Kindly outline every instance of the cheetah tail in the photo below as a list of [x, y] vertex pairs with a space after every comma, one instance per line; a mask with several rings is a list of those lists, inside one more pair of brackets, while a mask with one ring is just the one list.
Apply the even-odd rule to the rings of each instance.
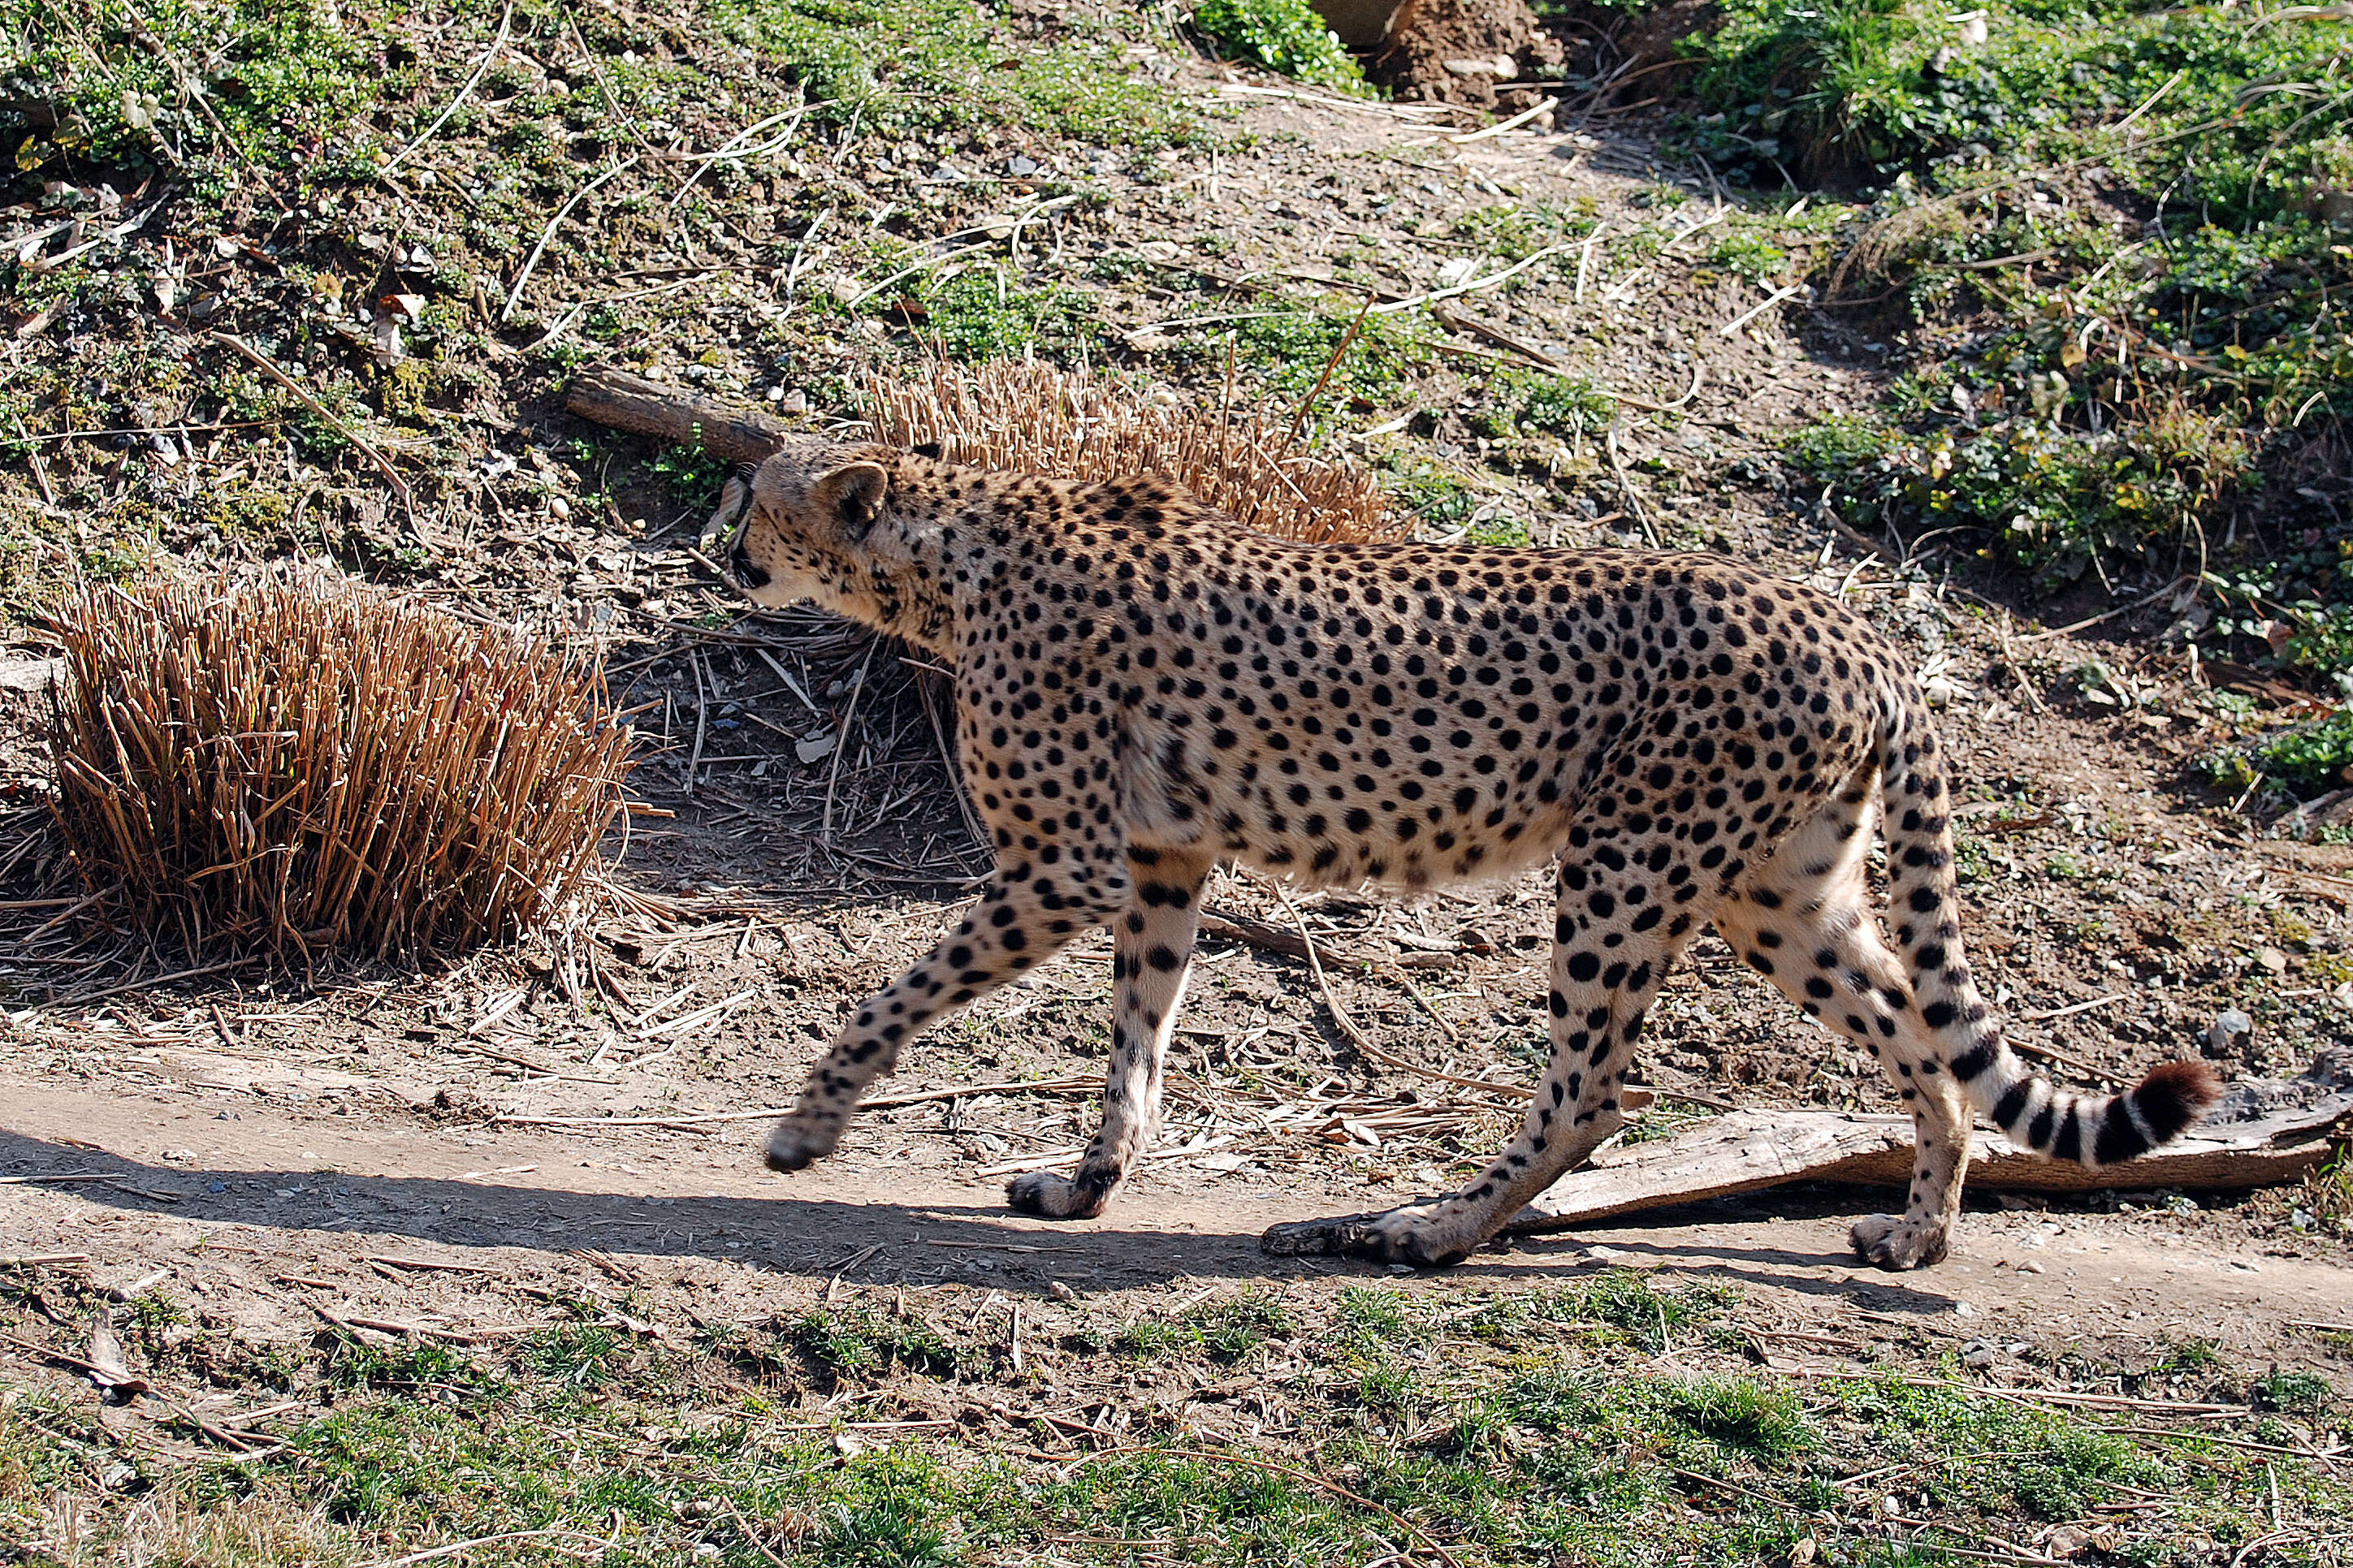
[[1944, 1061], [1974, 1104], [2015, 1142], [2052, 1158], [2099, 1168], [2131, 1159], [2179, 1136], [2220, 1096], [2221, 1085], [2200, 1061], [2176, 1061], [2158, 1066], [2126, 1094], [2082, 1097], [2058, 1089], [2026, 1067], [2007, 1047], [1963, 960], [1945, 770], [1933, 725], [1917, 701], [1894, 705], [1883, 763], [1883, 795], [1891, 877], [1891, 914], [1924, 1022], [1939, 1041]]

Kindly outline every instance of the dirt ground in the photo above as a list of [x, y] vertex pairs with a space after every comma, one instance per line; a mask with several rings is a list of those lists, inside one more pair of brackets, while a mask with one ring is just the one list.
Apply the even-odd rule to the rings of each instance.
[[[609, 516], [494, 518], [433, 589], [456, 606], [610, 626], [616, 680], [652, 741], [615, 877], [633, 899], [561, 940], [432, 972], [219, 973], [165, 982], [172, 961], [54, 926], [36, 806], [9, 820], [25, 841], [0, 954], [0, 1255], [71, 1255], [105, 1289], [183, 1294], [199, 1323], [262, 1347], [345, 1320], [491, 1337], [542, 1318], [550, 1291], [618, 1282], [654, 1325], [742, 1320], [848, 1290], [957, 1286], [1017, 1293], [1040, 1314], [1121, 1317], [1258, 1280], [1324, 1293], [1382, 1270], [1262, 1258], [1254, 1238], [1268, 1223], [1389, 1204], [1468, 1172], [1494, 1148], [1513, 1102], [1356, 1056], [1304, 963], [1267, 944], [1293, 918], [1264, 883], [1226, 877], [1175, 1051], [1163, 1145], [1103, 1221], [1053, 1228], [1005, 1211], [1005, 1177], [1075, 1155], [1103, 1056], [1109, 941], [1088, 941], [915, 1045], [832, 1161], [790, 1179], [759, 1168], [763, 1118], [784, 1105], [844, 1014], [928, 944], [984, 867], [909, 673], [808, 617], [691, 633], [727, 594], [691, 552], [696, 518], [651, 482], [616, 490]], [[2245, 719], [2303, 700], [2244, 672], [2192, 670], [2158, 642], [2164, 575], [2042, 595], [1958, 552], [1853, 538], [1773, 483], [1771, 444], [1799, 419], [1855, 404], [1873, 382], [1874, 343], [1845, 321], [1784, 303], [1750, 317], [1765, 291], [1672, 247], [1599, 264], [1525, 294], [1467, 297], [1465, 346], [1512, 342], [1627, 394], [1615, 447], [1556, 454], [1583, 478], [1567, 489], [1493, 458], [1457, 408], [1421, 406], [1409, 434], [1479, 488], [1481, 516], [1559, 546], [1659, 539], [1736, 553], [1834, 593], [1911, 647], [1940, 700], [1954, 761], [1972, 963], [2022, 1049], [2078, 1087], [2124, 1083], [2159, 1061], [2205, 1052], [2229, 1075], [2288, 1072], [2353, 1035], [2353, 849], [2262, 839], [2195, 765]], [[2347, 1386], [2353, 1256], [2309, 1225], [2296, 1193], [2007, 1206], [1979, 1198], [1951, 1262], [1900, 1279], [1857, 1267], [1843, 1226], [1887, 1194], [1800, 1188], [1526, 1241], [1400, 1287], [1430, 1298], [1623, 1265], [1738, 1283], [1776, 1365], [1884, 1340], [1933, 1358], [1974, 1341], [2058, 1342], [2125, 1361], [2200, 1340], [2235, 1368], [2309, 1367]], [[1426, 283], [1451, 221], [1511, 196], [1646, 226], [1673, 193], [1676, 229], [1711, 210], [1705, 176], [1662, 167], [1645, 137], [1609, 119], [1455, 142], [1456, 122], [1186, 66], [1185, 84], [1255, 134], [1247, 148], [1181, 162], [1190, 194], [1110, 174], [1094, 241], [1106, 254], [1217, 257], [1219, 270], [1328, 279], [1334, 249], [1367, 242]], [[1297, 900], [1333, 963], [1333, 994], [1383, 1051], [1450, 1074], [1525, 1080], [1540, 1048], [1545, 880], [1389, 905], [1337, 893]], [[1708, 938], [1670, 984], [1650, 1026], [1651, 1136], [1727, 1106], [1888, 1107], [1870, 1063], [1799, 1017]], [[533, 383], [479, 435], [487, 452], [612, 439], [568, 422]], [[7, 698], [9, 777], [38, 777], [37, 695]], [[732, 361], [705, 378], [712, 391], [758, 392]], [[2234, 1008], [2255, 1026], [2218, 1045], [2211, 1026]], [[1104, 308], [1163, 313], [1147, 287]], [[548, 463], [548, 494], [579, 480]]]

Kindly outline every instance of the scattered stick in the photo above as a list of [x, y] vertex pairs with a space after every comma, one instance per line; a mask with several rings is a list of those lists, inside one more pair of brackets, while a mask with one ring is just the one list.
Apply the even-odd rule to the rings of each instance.
[[112, 1382], [119, 1379], [119, 1369], [110, 1369], [100, 1364], [0, 1331], [0, 1343], [6, 1343], [21, 1350], [74, 1368], [92, 1376]]
[[2197, 582], [2197, 578], [2185, 576], [2175, 580], [2158, 589], [2126, 604], [2064, 626], [2021, 636], [2017, 640], [2027, 643], [2043, 641], [2082, 631], [2141, 608], [2160, 599], [2167, 597]]
[[1535, 105], [1504, 121], [1477, 131], [1448, 137], [1450, 142], [1456, 145], [1465, 145], [1504, 134], [1556, 108], [1560, 100], [1556, 97], [1546, 97]]
[[1339, 1030], [1351, 1045], [1363, 1051], [1371, 1049], [1368, 1039], [1342, 1006], [1334, 992], [1304, 921], [1279, 880], [1271, 884], [1279, 900], [1296, 926], [1305, 956], [1326, 1006]]
[[1661, 536], [1633, 487], [1618, 447], [1615, 424], [1605, 432], [1605, 449], [1627, 510], [1632, 514], [1650, 543], [1654, 547], [1661, 545]]
[[1295, 959], [1306, 960], [1311, 951], [1308, 943], [1299, 935], [1241, 914], [1204, 909], [1199, 920], [1199, 930], [1205, 933], [1236, 940]]
[[609, 367], [596, 367], [583, 372], [573, 383], [566, 395], [566, 411], [590, 422], [699, 449], [726, 461], [750, 466], [758, 464], [794, 438], [790, 428], [765, 414], [679, 390]]
[[486, 1267], [383, 1255], [365, 1255], [364, 1261], [404, 1270], [480, 1274], [493, 1271]]
[[860, 700], [867, 686], [867, 679], [875, 650], [881, 645], [879, 638], [869, 641], [865, 655], [856, 673], [841, 721], [828, 773], [820, 828], [820, 842], [830, 846], [834, 837], [834, 808], [839, 773], [844, 758], [851, 745], [851, 731]]
[[394, 154], [377, 171], [380, 177], [391, 174], [400, 163], [430, 139], [467, 100], [481, 79], [508, 38], [513, 7], [512, 0], [509, 0], [502, 12], [496, 37], [477, 62], [474, 70], [447, 107], [421, 133]]
[[1573, 302], [1581, 304], [1584, 300], [1590, 268], [1596, 247], [1608, 227], [1607, 217], [1598, 222], [1586, 237], [1581, 247], [1573, 292]]
[[58, 1252], [42, 1254], [13, 1254], [0, 1255], [0, 1267], [14, 1268], [29, 1268], [86, 1262], [90, 1256], [85, 1252]]
[[501, 326], [510, 319], [532, 274], [562, 222], [585, 197], [609, 180], [635, 164], [639, 155], [633, 153], [584, 184], [568, 198], [549, 221], [520, 271], [503, 306], [495, 319]]
[[1688, 405], [1704, 381], [1705, 363], [1694, 358], [1691, 383], [1681, 395], [1666, 403], [1659, 403], [1632, 395], [1602, 389], [1603, 395], [1612, 400], [1651, 413], [1671, 412]]
[[776, 1553], [760, 1536], [730, 1498], [721, 1491], [714, 1490], [710, 1494], [718, 1500], [744, 1539], [749, 1542], [774, 1568], [793, 1568], [786, 1559]]
[[1718, 329], [1720, 337], [1730, 338], [1750, 321], [1786, 300], [1805, 291], [1807, 285], [1801, 281], [1778, 289], [1761, 302]]
[[390, 483], [413, 525], [416, 518], [413, 497], [403, 478], [386, 456], [317, 401], [315, 397], [270, 360], [233, 333], [215, 330], [206, 334], [209, 340], [237, 351], [290, 393], [314, 415], [340, 433], [374, 463]]
[[688, 660], [695, 680], [695, 728], [685, 775], [683, 794], [691, 800], [694, 797], [706, 735], [708, 702], [705, 674], [700, 649], [690, 649]]
[[1570, 247], [1565, 245], [1555, 245], [1543, 247], [1512, 266], [1493, 273], [1466, 279], [1462, 282], [1398, 300], [1383, 302], [1370, 307], [1371, 313], [1388, 314], [1491, 289], [1551, 256], [1564, 252]]
[[365, 1564], [362, 1568], [407, 1568], [413, 1564], [464, 1553], [482, 1546], [511, 1542], [561, 1537], [591, 1543], [602, 1549], [609, 1544], [606, 1540], [583, 1531], [563, 1527], [548, 1527], [482, 1536], [422, 1550]]

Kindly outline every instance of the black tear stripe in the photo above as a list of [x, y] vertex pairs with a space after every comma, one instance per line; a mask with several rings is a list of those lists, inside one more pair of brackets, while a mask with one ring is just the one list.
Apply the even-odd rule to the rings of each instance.
[[2125, 1096], [2119, 1096], [2110, 1101], [2094, 1145], [2094, 1159], [2097, 1165], [2104, 1166], [2123, 1163], [2147, 1152], [2152, 1145], [2134, 1122]]

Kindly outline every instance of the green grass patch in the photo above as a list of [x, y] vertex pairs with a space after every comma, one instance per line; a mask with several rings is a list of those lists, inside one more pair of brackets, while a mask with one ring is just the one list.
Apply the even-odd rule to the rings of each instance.
[[1024, 131], [1104, 146], [1154, 147], [1187, 137], [1195, 123], [1170, 92], [1130, 76], [1120, 58], [1121, 39], [1073, 13], [1065, 19], [1075, 30], [1057, 42], [1033, 43], [1009, 35], [991, 10], [968, 0], [719, 0], [705, 13], [732, 38], [759, 49], [797, 79], [825, 122], [898, 134], [976, 130]]
[[[1016, 1377], [999, 1350], [1007, 1315], [983, 1292], [922, 1290], [937, 1329], [868, 1298], [716, 1335], [616, 1338], [586, 1315], [464, 1360], [429, 1347], [316, 1342], [239, 1398], [308, 1401], [274, 1451], [182, 1461], [119, 1441], [79, 1393], [0, 1386], [0, 1552], [43, 1566], [138, 1550], [152, 1561], [351, 1563], [470, 1541], [483, 1563], [717, 1563], [722, 1568], [1148, 1561], [1315, 1565], [1449, 1552], [1467, 1568], [1566, 1561], [1610, 1568], [1689, 1561], [1778, 1568], [1804, 1541], [1820, 1562], [1857, 1565], [1926, 1560], [1995, 1535], [2016, 1541], [2125, 1497], [2137, 1506], [2117, 1522], [2116, 1561], [2166, 1562], [2188, 1550], [2225, 1558], [2281, 1521], [2293, 1528], [2344, 1517], [2353, 1493], [2301, 1460], [2207, 1445], [2209, 1428], [2150, 1441], [2063, 1412], [1903, 1379], [1795, 1382], [1744, 1366], [1729, 1289], [1624, 1271], [1489, 1292], [1350, 1285], [1334, 1298], [1227, 1290], [1160, 1320], [1145, 1363], [1070, 1349], [1085, 1305], [1029, 1342], [1060, 1363]], [[2255, 1392], [2283, 1436], [2328, 1419], [2335, 1394], [2310, 1373], [2278, 1373]], [[805, 1375], [764, 1356], [757, 1384], [742, 1376], [745, 1346], [772, 1341], [810, 1362]], [[1033, 1410], [1100, 1421], [1114, 1406], [1124, 1427], [1108, 1438], [1036, 1420]], [[1884, 1518], [1899, 1509], [1909, 1522], [1913, 1558], [1892, 1546]]]
[[1537, 434], [1558, 436], [1596, 434], [1607, 428], [1616, 415], [1616, 405], [1608, 394], [1585, 379], [1508, 367], [1489, 376], [1465, 416], [1465, 423], [1473, 434], [1501, 440]]

